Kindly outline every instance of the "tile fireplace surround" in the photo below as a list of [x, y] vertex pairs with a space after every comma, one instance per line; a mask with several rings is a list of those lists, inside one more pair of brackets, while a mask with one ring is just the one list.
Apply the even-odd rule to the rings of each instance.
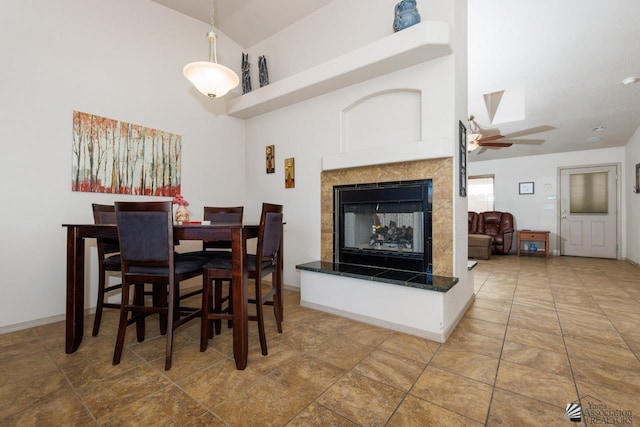
[[[321, 262], [298, 265], [301, 276], [301, 305], [368, 323], [442, 342], [448, 337], [471, 301], [457, 302], [467, 300], [464, 288], [457, 285], [458, 279], [453, 276], [453, 158], [438, 158], [323, 171], [321, 179]], [[414, 180], [432, 178], [433, 186], [432, 225], [433, 275], [448, 281], [447, 285], [437, 289], [394, 284], [394, 280], [373, 280], [365, 276], [359, 277], [349, 274], [329, 274], [318, 266], [333, 264], [333, 186], [338, 185]], [[451, 319], [452, 306], [454, 313], [455, 319]]]
[[325, 262], [333, 262], [333, 186], [340, 185], [387, 182], [408, 180], [433, 179], [433, 207], [432, 211], [433, 257], [433, 274], [443, 276], [453, 276], [453, 203], [452, 199], [453, 159], [448, 158], [401, 162], [399, 163], [332, 170], [322, 172], [321, 183], [321, 260]]

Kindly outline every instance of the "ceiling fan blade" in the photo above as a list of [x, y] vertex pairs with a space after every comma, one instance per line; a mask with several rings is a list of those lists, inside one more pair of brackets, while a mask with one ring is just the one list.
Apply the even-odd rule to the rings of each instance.
[[513, 143], [509, 142], [484, 142], [483, 140], [479, 140], [481, 141], [478, 141], [478, 145], [482, 147], [494, 147], [496, 148], [509, 147], [513, 145]]
[[522, 130], [511, 133], [505, 135], [505, 138], [513, 138], [530, 135], [534, 134], [548, 131], [557, 129], [555, 127], [547, 125], [538, 126], [531, 128]]
[[[542, 139], [514, 139], [514, 140], [507, 141], [509, 142], [513, 143], [517, 145], [539, 145], [543, 144], [546, 140]], [[508, 142], [504, 141], [502, 142]]]
[[480, 141], [487, 142], [493, 141], [504, 138], [504, 136], [499, 134], [497, 135], [486, 137], [483, 136]]

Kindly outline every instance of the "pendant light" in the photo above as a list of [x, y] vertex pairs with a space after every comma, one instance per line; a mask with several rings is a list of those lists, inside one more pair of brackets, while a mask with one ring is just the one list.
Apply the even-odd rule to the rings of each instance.
[[217, 63], [217, 56], [216, 45], [217, 37], [214, 30], [214, 0], [212, 0], [210, 12], [211, 29], [206, 33], [206, 37], [209, 41], [210, 52], [209, 53], [209, 61], [200, 61], [189, 63], [183, 68], [183, 72], [186, 78], [203, 94], [212, 99], [224, 96], [229, 91], [239, 85], [239, 77], [230, 69]]

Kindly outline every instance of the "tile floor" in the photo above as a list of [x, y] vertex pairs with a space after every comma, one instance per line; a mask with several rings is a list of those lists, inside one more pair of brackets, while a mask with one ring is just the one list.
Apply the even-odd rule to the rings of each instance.
[[[475, 270], [476, 300], [445, 345], [299, 307], [298, 293], [286, 291], [284, 334], [278, 335], [271, 315], [267, 316], [269, 356], [261, 356], [255, 325], [251, 326], [249, 364], [245, 371], [236, 371], [232, 360], [230, 331], [215, 337], [206, 353], [199, 353], [197, 321], [178, 330], [172, 370], [163, 371], [164, 339], [157, 334], [157, 322], [150, 320], [147, 340], [137, 344], [133, 328], [127, 333], [127, 345], [120, 366], [111, 366], [116, 320], [115, 312], [109, 310], [98, 337], [90, 337], [91, 317], [87, 317], [85, 338], [78, 352], [68, 356], [63, 349], [63, 323], [47, 325], [0, 336], [0, 425], [19, 426], [125, 425], [236, 426], [432, 426], [561, 426], [596, 424], [595, 414], [612, 413], [619, 416], [598, 421], [621, 425], [640, 424], [640, 268], [621, 261], [560, 257], [547, 259], [507, 256], [479, 262]], [[582, 412], [592, 411], [577, 425], [564, 418], [565, 405], [582, 397]]]

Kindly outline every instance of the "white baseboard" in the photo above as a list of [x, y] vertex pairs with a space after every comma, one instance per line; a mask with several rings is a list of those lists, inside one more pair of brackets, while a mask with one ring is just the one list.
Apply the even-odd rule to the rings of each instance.
[[[60, 314], [54, 316], [38, 319], [0, 327], [0, 335], [13, 332], [54, 323], [64, 321], [66, 317], [65, 314]], [[84, 310], [84, 315], [86, 316], [95, 313], [95, 307], [93, 308], [89, 308]]]

